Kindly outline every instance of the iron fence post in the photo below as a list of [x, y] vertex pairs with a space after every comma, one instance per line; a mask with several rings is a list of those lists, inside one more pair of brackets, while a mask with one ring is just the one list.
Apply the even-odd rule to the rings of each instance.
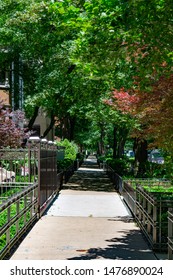
[[[31, 183], [32, 177], [31, 179], [32, 172], [32, 168], [31, 163], [32, 165], [32, 160], [34, 160], [34, 169], [35, 167], [35, 163], [37, 166], [37, 170], [33, 172], [34, 176], [34, 180], [35, 182], [37, 176], [38, 186], [38, 219], [40, 216], [40, 200], [41, 196], [40, 191], [40, 155], [41, 145], [41, 141], [39, 137], [31, 137], [28, 139], [29, 157], [29, 179]], [[32, 156], [32, 151], [33, 153], [33, 159]]]

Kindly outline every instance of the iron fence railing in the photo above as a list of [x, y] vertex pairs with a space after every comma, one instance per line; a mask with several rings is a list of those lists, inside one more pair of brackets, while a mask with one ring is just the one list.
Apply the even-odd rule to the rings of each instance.
[[144, 234], [145, 234], [153, 249], [153, 250], [169, 252], [169, 259], [172, 259], [173, 245], [173, 212], [167, 209], [172, 208], [173, 202], [173, 187], [170, 181], [163, 179], [138, 178], [132, 179], [123, 179], [111, 168], [106, 164], [104, 169], [115, 184], [116, 188], [123, 197], [124, 200], [130, 209], [134, 217]]
[[136, 192], [136, 214], [135, 216], [140, 226], [150, 242], [154, 250], [163, 251], [167, 251], [168, 247], [167, 245], [168, 231], [168, 209], [172, 206], [173, 202], [173, 196], [171, 196], [171, 193], [160, 192], [158, 193], [154, 192], [150, 192], [141, 187], [137, 187]]
[[[20, 191], [7, 198], [5, 200], [1, 200], [0, 209], [0, 259], [2, 259], [10, 252], [13, 247], [13, 245], [17, 243], [21, 237], [33, 223], [37, 219], [38, 215], [38, 183], [30, 183], [20, 186], [19, 183], [16, 187], [21, 189]], [[13, 186], [15, 188], [15, 182]]]
[[1, 182], [0, 185], [0, 204], [1, 204], [6, 200], [11, 196], [19, 192], [20, 192], [27, 187], [27, 186], [33, 184], [28, 182]]
[[130, 209], [134, 216], [136, 215], [136, 192], [134, 188], [127, 182], [122, 180], [122, 188], [119, 190], [121, 195], [123, 196], [123, 198]]
[[64, 170], [63, 174], [64, 172], [64, 183], [67, 183], [70, 178], [74, 173], [75, 169], [74, 164], [73, 164], [70, 166], [65, 170]]
[[62, 186], [62, 173], [57, 174], [57, 147], [52, 141], [48, 141], [45, 139], [40, 140], [40, 137], [31, 137], [28, 142], [29, 158], [30, 166], [31, 164], [30, 171], [30, 176], [35, 178], [38, 182], [38, 187], [39, 185], [38, 191], [39, 191], [38, 195], [40, 216], [42, 215], [51, 202], [55, 197], [59, 191]]
[[74, 164], [66, 170], [59, 173], [57, 173], [57, 147], [53, 142], [42, 139], [42, 140], [38, 137], [31, 137], [28, 141], [28, 148], [24, 149], [0, 149], [0, 259], [3, 259], [11, 250], [20, 238], [35, 221], [40, 217], [41, 217], [56, 196], [63, 185], [64, 180], [67, 182], [69, 178], [73, 175], [74, 170], [78, 169], [80, 165], [80, 161], [76, 166]]
[[122, 189], [122, 185], [123, 181], [121, 176], [120, 176], [108, 165], [104, 162], [103, 165], [104, 172], [105, 170], [108, 176], [112, 182], [116, 190], [120, 191], [121, 193]]
[[134, 188], [129, 184], [129, 182], [124, 181], [122, 177], [117, 174], [110, 166], [105, 163], [104, 164], [104, 172], [105, 170], [110, 179], [113, 183], [115, 187], [116, 190], [122, 195], [124, 200], [127, 204], [130, 209], [135, 216], [136, 208], [136, 196]]
[[0, 149], [0, 258], [2, 259], [10, 251], [13, 246], [26, 231], [36, 219], [38, 214], [38, 194], [39, 190], [38, 179], [38, 168], [36, 168], [36, 161], [38, 157], [38, 154], [31, 158], [28, 149], [11, 149]]
[[173, 208], [169, 208], [168, 213], [168, 258], [169, 260], [173, 260]]
[[50, 205], [57, 195], [60, 190], [62, 189], [64, 177], [64, 173], [63, 172], [59, 172], [61, 173], [56, 174], [56, 187], [54, 190], [53, 188], [51, 189], [48, 188], [48, 186], [47, 184], [45, 189], [41, 189], [40, 193], [41, 197], [40, 200], [42, 200], [42, 203], [39, 208], [39, 215], [42, 216], [46, 210]]

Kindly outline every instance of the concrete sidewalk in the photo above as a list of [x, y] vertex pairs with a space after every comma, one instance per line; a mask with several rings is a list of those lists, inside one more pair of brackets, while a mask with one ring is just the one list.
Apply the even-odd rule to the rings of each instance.
[[112, 184], [107, 177], [103, 170], [99, 169], [95, 159], [88, 159], [85, 163], [73, 176], [54, 202], [42, 218], [37, 223], [26, 237], [14, 254], [11, 259], [16, 260], [79, 260], [102, 259], [140, 260], [155, 260], [159, 258], [152, 252], [140, 230], [135, 223], [129, 210], [119, 195], [114, 190]]

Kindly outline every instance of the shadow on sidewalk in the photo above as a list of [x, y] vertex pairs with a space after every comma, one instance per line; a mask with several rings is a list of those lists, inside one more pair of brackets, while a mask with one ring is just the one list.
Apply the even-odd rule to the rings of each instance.
[[108, 177], [104, 172], [82, 171], [80, 170], [75, 173], [66, 184], [63, 184], [63, 189], [67, 189], [85, 191], [89, 191], [108, 192], [114, 192], [115, 190], [115, 188], [113, 184]]
[[158, 259], [156, 257], [150, 248], [146, 246], [146, 242], [143, 237], [139, 230], [129, 230], [127, 231], [119, 231], [121, 237], [117, 237], [106, 240], [107, 244], [109, 245], [105, 248], [90, 248], [86, 250], [76, 250], [81, 253], [84, 252], [85, 254], [71, 258], [67, 259], [70, 260], [81, 260], [102, 259], [109, 259], [130, 260], [154, 260]]

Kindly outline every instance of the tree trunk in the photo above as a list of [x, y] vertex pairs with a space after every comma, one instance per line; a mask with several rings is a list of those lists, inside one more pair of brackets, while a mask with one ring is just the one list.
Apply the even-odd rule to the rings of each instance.
[[69, 141], [69, 121], [67, 116], [65, 117], [64, 117], [62, 121], [63, 121], [62, 130], [62, 139], [68, 139]]
[[34, 110], [34, 113], [28, 124], [28, 130], [31, 131], [35, 121], [38, 115], [39, 108], [37, 105]]
[[122, 158], [124, 154], [124, 149], [127, 138], [127, 137], [129, 130], [125, 129], [127, 128], [123, 128], [119, 130], [119, 139], [117, 151], [117, 156], [118, 158]]
[[145, 176], [146, 167], [146, 163], [148, 159], [147, 146], [147, 140], [139, 138], [135, 138], [134, 144], [135, 160], [135, 166], [136, 170], [135, 174], [137, 177], [141, 177]]
[[51, 130], [54, 126], [55, 122], [55, 117], [53, 113], [51, 116], [51, 120], [49, 125], [45, 131], [44, 132], [42, 136], [41, 137], [41, 138], [45, 138], [47, 135]]
[[70, 123], [69, 132], [69, 137], [70, 139], [69, 138], [70, 141], [74, 140], [74, 131], [76, 120], [76, 118], [74, 117], [69, 117], [69, 125]]
[[101, 154], [104, 154], [104, 128], [102, 124], [101, 128], [101, 132], [100, 136], [101, 134], [100, 140], [100, 144]]
[[126, 140], [127, 139], [122, 137], [119, 142], [118, 147], [117, 156], [118, 158], [122, 158], [124, 154], [124, 149], [126, 141]]
[[113, 149], [113, 158], [117, 158], [117, 146], [118, 142], [117, 137], [117, 128], [118, 127], [114, 126], [113, 137], [114, 135]]

